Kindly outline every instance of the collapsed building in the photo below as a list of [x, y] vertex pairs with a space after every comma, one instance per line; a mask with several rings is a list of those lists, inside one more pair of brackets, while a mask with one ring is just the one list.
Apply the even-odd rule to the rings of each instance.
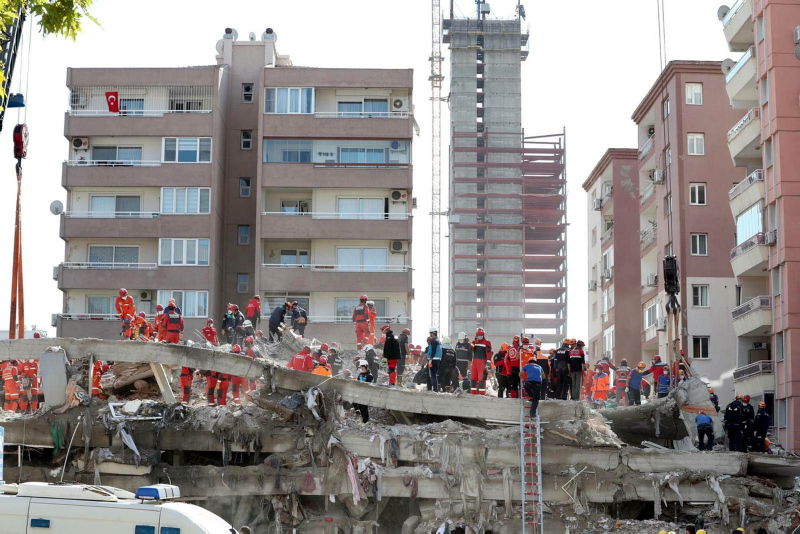
[[[447, 394], [371, 384], [286, 369], [285, 364], [303, 345], [287, 336], [281, 343], [265, 345], [262, 358], [256, 360], [209, 348], [89, 339], [16, 340], [0, 342], [0, 360], [39, 358], [47, 407], [34, 415], [4, 413], [0, 422], [5, 431], [5, 482], [74, 481], [130, 490], [156, 482], [179, 485], [183, 499], [205, 507], [237, 526], [248, 525], [258, 534], [286, 531], [340, 533], [521, 532], [520, 402], [465, 394]], [[656, 532], [704, 517], [707, 532], [726, 532], [738, 525], [784, 533], [800, 524], [800, 495], [795, 489], [795, 476], [800, 474], [800, 460], [794, 456], [695, 451], [693, 415], [704, 408], [714, 412], [701, 381], [689, 380], [665, 398], [641, 406], [596, 411], [583, 402], [549, 401], [540, 402], [542, 491], [544, 503], [544, 532], [616, 531], [621, 532]], [[173, 402], [178, 380], [169, 369], [184, 366], [242, 376], [259, 383], [240, 406], [206, 407], [202, 382], [196, 381], [189, 406]], [[137, 388], [123, 383], [106, 402], [86, 395], [93, 360], [112, 360], [130, 378], [130, 363], [152, 368], [151, 377], [140, 375]], [[370, 421], [366, 424], [345, 410], [352, 402], [369, 406]]]

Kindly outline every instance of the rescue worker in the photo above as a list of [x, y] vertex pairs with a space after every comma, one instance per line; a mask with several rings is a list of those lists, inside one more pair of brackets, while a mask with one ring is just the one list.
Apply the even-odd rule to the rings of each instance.
[[328, 362], [328, 357], [323, 354], [320, 358], [319, 365], [311, 373], [323, 376], [328, 376], [328, 377], [332, 376], [331, 368]]
[[555, 362], [557, 366], [557, 385], [558, 389], [557, 398], [563, 400], [567, 400], [569, 388], [569, 360], [570, 346], [569, 348], [570, 339], [565, 337], [560, 348], [555, 351]]
[[[174, 344], [180, 343], [184, 330], [184, 322], [182, 317], [177, 310], [174, 302], [170, 301], [167, 307], [167, 311], [162, 315], [160, 327], [165, 332], [164, 342]], [[180, 384], [183, 395], [181, 400], [184, 404], [188, 403], [191, 391], [192, 373], [190, 369], [185, 366], [181, 368], [180, 377]]]
[[397, 370], [397, 382], [401, 384], [403, 383], [403, 377], [407, 357], [409, 357], [410, 349], [409, 337], [411, 333], [410, 328], [404, 328], [398, 337], [398, 341], [400, 350], [400, 358], [398, 359]]
[[124, 333], [129, 328], [132, 321], [134, 320], [136, 309], [134, 301], [125, 288], [119, 288], [119, 295], [115, 301], [115, 307], [119, 318], [122, 322], [122, 326], [121, 333]]
[[485, 338], [485, 332], [483, 328], [478, 328], [475, 335], [475, 339], [472, 343], [473, 353], [473, 357], [470, 369], [471, 375], [471, 394], [486, 395], [486, 384], [483, 376], [485, 371], [487, 361], [491, 361], [491, 357], [493, 352], [491, 342]]
[[215, 347], [219, 345], [216, 328], [215, 330], [214, 325], [213, 319], [208, 318], [206, 327], [202, 328], [202, 333], [204, 337], [208, 342], [210, 344]]
[[628, 395], [629, 405], [641, 405], [641, 390], [643, 377], [651, 373], [646, 368], [646, 364], [643, 362], [639, 362], [634, 370], [629, 373], [628, 380]]
[[503, 343], [499, 351], [493, 355], [493, 361], [495, 368], [495, 374], [498, 386], [498, 398], [510, 397], [510, 362], [508, 359], [509, 344]]
[[[38, 360], [31, 359], [24, 362], [17, 368], [21, 378], [20, 402], [19, 400], [20, 409], [24, 412], [30, 407], [34, 414], [38, 409], [39, 401], [39, 390], [40, 378], [38, 375]], [[23, 392], [25, 397], [23, 402]]]
[[165, 331], [163, 335], [160, 326], [160, 319], [163, 314], [164, 308], [161, 304], [156, 304], [156, 315], [153, 322], [153, 331], [157, 341], [162, 341], [165, 334]]
[[456, 383], [451, 383], [453, 389], [460, 387], [461, 383], [467, 376], [470, 363], [472, 359], [472, 346], [468, 339], [465, 332], [460, 332], [458, 335], [457, 342], [454, 348], [456, 355], [456, 359], [457, 377], [453, 377]]
[[382, 333], [385, 337], [383, 351], [383, 355], [387, 362], [389, 378], [389, 384], [393, 386], [397, 384], [397, 366], [401, 356], [400, 349], [400, 342], [394, 335], [389, 325], [384, 325], [380, 328]]
[[438, 372], [438, 383], [440, 391], [449, 392], [455, 391], [452, 385], [455, 377], [455, 381], [457, 382], [458, 369], [456, 367], [456, 354], [449, 337], [445, 336], [441, 339], [442, 357]]
[[336, 376], [342, 372], [343, 364], [343, 359], [335, 347], [330, 347], [329, 358], [328, 358], [331, 369], [332, 375]]
[[237, 304], [231, 304], [231, 311], [234, 320], [233, 335], [233, 345], [242, 345], [244, 337], [246, 337], [245, 324], [246, 319], [240, 310]]
[[512, 345], [508, 346], [506, 358], [506, 369], [509, 373], [507, 382], [508, 386], [508, 390], [511, 398], [519, 398], [521, 389], [520, 373], [521, 365], [519, 348], [514, 346], [512, 341]]
[[662, 361], [660, 355], [655, 355], [653, 358], [653, 362], [649, 369], [652, 375], [654, 386], [658, 387], [657, 392], [658, 390], [660, 394], [659, 379], [661, 377], [665, 370], [668, 370], [668, 364]]
[[536, 362], [541, 367], [543, 372], [542, 377], [542, 384], [540, 396], [540, 400], [545, 400], [547, 391], [549, 384], [549, 377], [551, 373], [550, 360], [549, 355], [544, 353], [540, 348], [542, 340], [537, 338], [535, 341], [536, 347]]
[[[359, 374], [357, 378], [358, 382], [370, 383], [374, 383], [375, 380], [369, 369], [367, 360], [359, 360]], [[354, 404], [354, 407], [360, 411], [363, 423], [367, 423], [369, 419], [368, 405]]]
[[300, 336], [304, 336], [306, 327], [308, 323], [308, 315], [306, 310], [300, 306], [297, 301], [293, 301], [291, 304], [292, 329]]
[[304, 346], [302, 350], [293, 356], [291, 360], [287, 363], [287, 368], [302, 371], [311, 372], [314, 368], [314, 362], [311, 354], [311, 350], [309, 346]]
[[743, 452], [742, 436], [743, 414], [743, 407], [739, 395], [725, 407], [723, 423], [728, 440], [728, 447], [730, 451], [739, 451]]
[[291, 307], [291, 302], [286, 302], [276, 307], [272, 312], [268, 320], [269, 334], [270, 341], [279, 342], [282, 340], [282, 325], [286, 314]]
[[769, 455], [775, 454], [774, 453], [771, 448], [771, 443], [769, 439], [765, 439], [763, 445], [763, 452]]
[[608, 373], [603, 370], [602, 366], [597, 366], [595, 372], [593, 379], [593, 383], [591, 399], [597, 402], [604, 402], [607, 400], [610, 389], [610, 377]]
[[531, 358], [525, 366], [521, 368], [521, 375], [524, 380], [524, 389], [526, 396], [531, 400], [530, 417], [536, 416], [541, 393], [543, 369]]
[[30, 380], [29, 375], [30, 369], [29, 360], [23, 360], [18, 363], [17, 367], [19, 378], [19, 400], [18, 402], [20, 411], [23, 413], [27, 413], [30, 403], [29, 398]]
[[535, 359], [535, 348], [531, 344], [529, 338], [523, 336], [519, 350], [519, 355], [520, 367], [524, 367], [530, 359]]
[[766, 406], [765, 402], [758, 402], [758, 410], [754, 418], [752, 426], [752, 452], [764, 452], [764, 444], [769, 428], [771, 425], [771, 419], [766, 410]]
[[[217, 406], [227, 406], [227, 396], [228, 390], [231, 384], [232, 378], [230, 374], [222, 373], [218, 373], [217, 394]], [[238, 345], [233, 345], [230, 352], [237, 354], [241, 354], [241, 347]]]
[[146, 340], [150, 338], [153, 332], [153, 328], [151, 324], [147, 321], [145, 312], [138, 312], [134, 325], [134, 329], [132, 339], [142, 339]]
[[708, 389], [710, 397], [709, 398], [711, 402], [714, 406], [718, 414], [720, 410], [719, 401], [719, 397], [715, 394], [714, 389], [709, 387]]
[[220, 374], [220, 373], [213, 371], [205, 371], [202, 375], [206, 377], [206, 383], [207, 405], [209, 407], [216, 407], [216, 388]]
[[747, 452], [748, 448], [751, 443], [753, 434], [752, 433], [752, 425], [755, 415], [755, 411], [753, 407], [750, 403], [750, 396], [745, 394], [742, 398], [742, 448], [743, 452]]
[[367, 304], [368, 299], [367, 295], [360, 295], [359, 304], [355, 308], [352, 315], [352, 319], [355, 329], [357, 343], [367, 343], [369, 336], [369, 312]]
[[[233, 403], [237, 405], [241, 405], [240, 390], [249, 390], [249, 384], [246, 378], [238, 376], [230, 376], [230, 384], [232, 388]], [[239, 345], [234, 345], [231, 350], [235, 354], [242, 355], [242, 350]]]
[[629, 404], [625, 392], [629, 375], [631, 371], [628, 365], [627, 359], [621, 359], [619, 367], [612, 367], [615, 371], [615, 379], [616, 401], [618, 406], [624, 406]]
[[442, 346], [438, 339], [438, 328], [432, 327], [429, 331], [430, 336], [427, 347], [425, 351], [428, 373], [427, 387], [428, 391], [439, 392], [438, 381], [439, 366], [442, 358]]
[[222, 331], [226, 337], [227, 344], [233, 344], [234, 336], [235, 322], [235, 318], [233, 312], [233, 304], [228, 304], [226, 312], [223, 318]]
[[111, 369], [110, 365], [103, 362], [103, 361], [98, 360], [94, 362], [92, 373], [92, 381], [91, 396], [100, 398], [101, 399], [107, 399], [108, 397], [102, 389], [101, 382], [102, 375], [106, 372]]
[[670, 388], [670, 372], [668, 366], [663, 366], [660, 370], [661, 375], [659, 377], [657, 381], [654, 379], [657, 389], [657, 398], [663, 398], [667, 396], [669, 392]]
[[375, 346], [375, 334], [376, 336], [375, 322], [377, 314], [374, 301], [369, 300], [366, 302], [369, 322], [369, 328], [368, 343]]
[[19, 373], [16, 360], [10, 360], [4, 364], [2, 375], [4, 386], [4, 410], [14, 412], [18, 411], [19, 405]]
[[571, 400], [576, 401], [580, 400], [581, 391], [583, 386], [583, 377], [586, 370], [586, 363], [585, 354], [583, 350], [584, 345], [584, 341], [577, 341], [569, 354], [569, 362], [571, 389]]
[[368, 362], [370, 372], [377, 383], [380, 367], [380, 363], [376, 352], [373, 346], [367, 343], [364, 348], [365, 353], [364, 357]]
[[587, 366], [587, 370], [585, 371], [581, 393], [581, 400], [591, 401], [592, 392], [595, 373], [596, 372]]
[[[697, 425], [697, 429], [699, 441], [698, 447], [700, 451], [708, 450], [709, 451], [713, 449], [714, 439], [712, 418], [703, 411], [701, 411], [695, 419]], [[708, 438], [706, 443], [706, 437]]]
[[248, 303], [245, 309], [245, 318], [250, 321], [256, 327], [260, 321], [261, 317], [261, 304], [260, 295], [256, 294]]

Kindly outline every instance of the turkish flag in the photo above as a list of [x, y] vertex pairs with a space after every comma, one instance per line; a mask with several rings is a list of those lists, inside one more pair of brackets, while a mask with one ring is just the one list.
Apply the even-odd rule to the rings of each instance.
[[109, 113], [119, 113], [119, 97], [118, 92], [106, 92], [105, 94], [107, 102]]

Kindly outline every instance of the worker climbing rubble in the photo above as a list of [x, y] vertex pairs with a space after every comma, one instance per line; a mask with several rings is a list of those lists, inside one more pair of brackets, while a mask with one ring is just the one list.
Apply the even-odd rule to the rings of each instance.
[[361, 295], [359, 299], [359, 304], [354, 309], [352, 315], [352, 319], [355, 329], [357, 343], [368, 344], [369, 332], [369, 310], [367, 304], [368, 299], [367, 295]]
[[261, 318], [261, 298], [259, 294], [256, 294], [248, 303], [245, 309], [245, 319], [250, 320], [254, 327], [257, 327], [260, 322]]
[[291, 308], [292, 328], [294, 332], [302, 337], [305, 336], [305, 330], [308, 325], [308, 314], [306, 310], [299, 305], [298, 301], [293, 301], [291, 304]]

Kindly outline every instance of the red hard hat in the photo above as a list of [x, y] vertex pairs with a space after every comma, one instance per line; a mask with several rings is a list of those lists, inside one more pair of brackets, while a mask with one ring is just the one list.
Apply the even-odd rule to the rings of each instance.
[[119, 295], [123, 297], [127, 295], [127, 290], [124, 288], [120, 288], [119, 291]]
[[145, 312], [140, 312], [138, 315], [139, 317], [146, 318], [146, 316]]
[[321, 355], [319, 359], [319, 363], [323, 365], [328, 363], [328, 359], [327, 356], [323, 355]]
[[750, 396], [748, 395], [744, 395], [743, 398], [743, 399], [747, 404], [750, 400]]
[[525, 345], [530, 344], [530, 342], [529, 338], [525, 337], [523, 337], [522, 340], [522, 344]]
[[208, 318], [207, 321], [207, 325], [211, 325], [213, 324], [213, 320], [212, 318]]
[[381, 331], [384, 332], [391, 329], [391, 328], [388, 324], [381, 326]]
[[297, 307], [299, 305], [298, 301], [292, 301], [291, 305], [293, 306], [291, 307]]
[[411, 332], [409, 328], [404, 328], [402, 331], [402, 333], [409, 335], [411, 334]]
[[329, 349], [329, 348], [328, 344], [324, 343], [322, 343], [320, 347], [321, 350], [324, 351], [328, 351]]
[[247, 336], [244, 340], [245, 344], [250, 344], [254, 343], [255, 340], [253, 336]]
[[232, 304], [231, 307], [232, 310], [238, 310], [239, 308], [237, 304]]
[[368, 300], [368, 296], [363, 294], [360, 297], [360, 301], [366, 301]]
[[258, 329], [255, 333], [257, 334], [255, 335], [259, 335], [263, 336], [263, 331], [259, 330]]
[[656, 355], [653, 357], [653, 361], [658, 362], [662, 361], [660, 355]]
[[232, 350], [233, 353], [241, 353], [241, 347], [237, 344], [238, 345], [233, 345]]
[[258, 300], [260, 300], [260, 296], [261, 295], [257, 294], [252, 298], [254, 298]]
[[484, 336], [485, 334], [485, 332], [483, 328], [478, 328], [476, 332], [476, 337], [479, 336]]
[[162, 310], [164, 309], [162, 305], [161, 304], [157, 304], [156, 309], [157, 310]]

